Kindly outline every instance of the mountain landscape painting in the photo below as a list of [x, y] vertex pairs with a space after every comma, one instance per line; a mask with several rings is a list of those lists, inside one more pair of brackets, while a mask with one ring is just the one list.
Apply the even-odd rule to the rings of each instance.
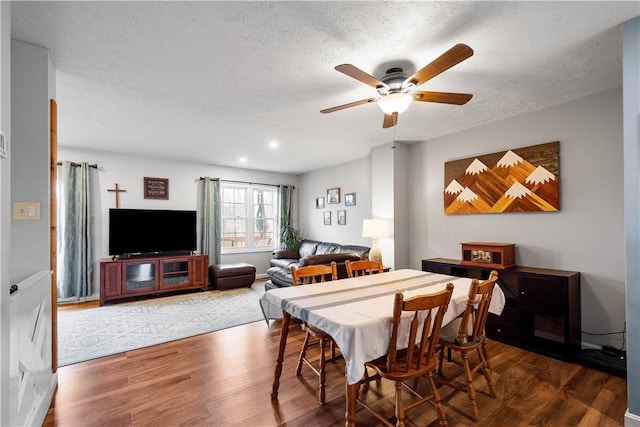
[[446, 215], [488, 213], [548, 211], [559, 211], [559, 141], [542, 144], [458, 160], [445, 162], [444, 210]]

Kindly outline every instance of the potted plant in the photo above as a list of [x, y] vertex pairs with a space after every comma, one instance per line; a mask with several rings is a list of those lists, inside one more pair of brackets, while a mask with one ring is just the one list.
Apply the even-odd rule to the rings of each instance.
[[279, 235], [280, 239], [279, 249], [285, 251], [297, 251], [300, 243], [302, 241], [303, 237], [302, 233], [294, 226], [290, 222], [288, 217], [282, 217], [280, 231]]

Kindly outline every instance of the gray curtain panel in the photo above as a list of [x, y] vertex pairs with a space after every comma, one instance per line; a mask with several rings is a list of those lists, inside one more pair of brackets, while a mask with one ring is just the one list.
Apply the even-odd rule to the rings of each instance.
[[293, 194], [294, 186], [280, 185], [279, 188], [280, 210], [280, 228], [287, 226], [292, 225], [292, 220], [291, 216], [292, 208]]
[[57, 283], [58, 299], [65, 299], [86, 297], [93, 294], [93, 240], [90, 217], [90, 176], [88, 163], [83, 162], [78, 165], [64, 160], [58, 168], [58, 187], [57, 226], [58, 230], [57, 247]]
[[221, 246], [221, 212], [220, 189], [220, 180], [217, 178], [213, 179], [205, 176], [203, 187], [203, 227], [201, 247], [204, 254], [208, 255], [210, 265], [216, 264], [220, 264]]

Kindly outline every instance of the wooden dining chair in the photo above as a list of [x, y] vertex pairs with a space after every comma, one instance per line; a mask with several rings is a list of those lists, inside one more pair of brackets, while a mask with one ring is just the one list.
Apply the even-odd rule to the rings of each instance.
[[351, 261], [347, 260], [345, 263], [347, 274], [349, 278], [362, 276], [371, 274], [382, 273], [383, 271], [383, 265], [381, 260], [375, 261], [367, 260]]
[[[305, 331], [305, 336], [300, 354], [298, 360], [296, 370], [296, 375], [300, 377], [303, 364], [306, 364], [319, 378], [318, 400], [320, 404], [325, 404], [325, 387], [326, 377], [325, 368], [327, 362], [337, 359], [335, 343], [330, 335], [312, 326], [303, 323], [302, 327]], [[311, 265], [298, 268], [292, 265], [290, 269], [292, 277], [295, 286], [315, 284], [331, 280], [337, 280], [337, 267], [334, 261], [329, 265]], [[318, 367], [314, 366], [312, 362], [307, 358], [307, 350], [313, 346], [319, 347], [319, 363]], [[329, 359], [326, 358], [327, 345], [329, 345], [331, 355]]]
[[[365, 363], [366, 367], [371, 368], [384, 379], [395, 382], [395, 424], [391, 423], [385, 414], [375, 409], [360, 396], [356, 396], [356, 405], [361, 405], [387, 426], [405, 426], [405, 411], [428, 402], [437, 412], [440, 426], [448, 426], [445, 410], [440, 400], [437, 388], [432, 376], [437, 364], [436, 348], [438, 343], [444, 315], [448, 307], [453, 290], [453, 284], [449, 283], [444, 290], [432, 294], [416, 296], [405, 300], [402, 293], [395, 294], [391, 330], [391, 338], [387, 354], [379, 359]], [[423, 395], [410, 385], [408, 381], [425, 376], [429, 381], [430, 394]], [[408, 312], [410, 320], [408, 337], [399, 333], [401, 320]], [[403, 386], [409, 391], [414, 399], [406, 405], [402, 397]]]
[[[493, 383], [485, 334], [485, 326], [489, 311], [490, 304], [494, 288], [498, 278], [498, 274], [495, 270], [490, 273], [489, 279], [482, 282], [473, 278], [470, 286], [466, 305], [458, 331], [457, 336], [441, 336], [439, 342], [439, 360], [436, 380], [438, 384], [443, 384], [466, 393], [471, 407], [471, 416], [474, 421], [479, 421], [479, 412], [476, 400], [476, 392], [473, 386], [473, 376], [480, 370], [483, 374], [489, 390], [489, 395], [495, 398], [497, 394]], [[443, 363], [446, 352], [448, 361], [462, 367], [464, 371], [465, 384], [451, 378], [447, 378], [443, 373]], [[475, 351], [477, 357], [472, 367], [469, 356]], [[452, 357], [452, 351], [454, 352], [456, 357]]]

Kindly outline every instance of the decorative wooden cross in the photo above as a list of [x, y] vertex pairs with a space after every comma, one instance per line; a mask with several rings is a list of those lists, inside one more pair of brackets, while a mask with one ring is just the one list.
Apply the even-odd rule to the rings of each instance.
[[118, 183], [115, 184], [115, 189], [108, 189], [107, 191], [111, 192], [115, 192], [116, 206], [116, 208], [119, 208], [119, 193], [122, 192], [126, 192], [126, 190], [120, 189], [118, 185]]

